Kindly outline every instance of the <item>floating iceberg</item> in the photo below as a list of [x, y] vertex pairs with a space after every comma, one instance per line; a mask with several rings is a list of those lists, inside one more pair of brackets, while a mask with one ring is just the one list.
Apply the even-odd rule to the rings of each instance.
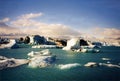
[[55, 61], [56, 57], [57, 56], [40, 56], [38, 57], [34, 57], [30, 59], [29, 66], [34, 68], [39, 67], [41, 67], [39, 68], [45, 67], [49, 65]]
[[0, 48], [18, 48], [18, 46], [16, 46], [16, 41], [12, 39], [11, 39], [9, 43], [7, 44], [2, 44], [1, 43]]
[[83, 66], [89, 67], [93, 67], [104, 66], [111, 67], [120, 68], [120, 66], [115, 64], [107, 63], [100, 63], [92, 62], [89, 62]]
[[120, 68], [120, 66], [115, 64], [112, 64], [108, 63], [110, 64], [103, 63], [99, 63], [99, 65], [104, 66], [111, 67]]
[[32, 48], [60, 48], [56, 45], [34, 45], [36, 46], [32, 46]]
[[0, 56], [0, 70], [7, 68], [21, 66], [19, 65], [27, 64], [29, 61], [25, 59], [17, 59], [11, 58], [7, 58], [3, 56]]
[[67, 46], [62, 49], [65, 50], [71, 50], [77, 52], [99, 52], [99, 50], [94, 48], [97, 46], [93, 45], [87, 41], [84, 40], [79, 38], [73, 38], [67, 42]]
[[88, 52], [97, 53], [101, 50], [90, 48], [81, 48], [79, 49], [75, 49], [72, 51], [79, 52], [85, 53]]
[[88, 62], [88, 63], [83, 66], [90, 67], [95, 67], [100, 65], [95, 62]]
[[31, 67], [36, 68], [37, 67], [41, 67], [39, 68], [45, 67], [52, 64], [56, 59], [56, 55], [51, 55], [52, 53], [47, 49], [39, 52], [34, 52], [34, 51], [28, 54], [29, 58], [29, 60], [30, 60], [28, 65]]
[[67, 42], [67, 46], [63, 48], [63, 50], [67, 50], [76, 49], [80, 48], [80, 39], [78, 38], [73, 38]]
[[51, 55], [52, 53], [47, 49], [45, 50], [44, 50], [37, 52], [32, 51], [29, 53], [28, 54], [29, 57], [40, 56], [41, 54], [41, 56], [45, 55], [43, 56], [47, 55]]
[[69, 69], [74, 67], [81, 66], [79, 63], [73, 63], [71, 64], [62, 64], [58, 65], [58, 68], [63, 69]]
[[105, 61], [110, 60], [112, 59], [109, 58], [102, 58], [102, 60], [107, 60]]

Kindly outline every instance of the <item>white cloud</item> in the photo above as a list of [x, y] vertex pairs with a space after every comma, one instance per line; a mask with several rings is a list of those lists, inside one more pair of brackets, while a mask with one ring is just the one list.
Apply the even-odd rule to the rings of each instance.
[[[65, 37], [66, 36], [77, 36], [77, 37], [82, 35], [82, 36], [86, 37], [87, 38], [92, 38], [92, 40], [94, 36], [100, 38], [100, 37], [103, 38], [116, 38], [120, 37], [120, 29], [112, 28], [102, 28], [98, 27], [93, 29], [85, 30], [87, 31], [91, 31], [87, 33], [84, 32], [83, 34], [82, 30], [78, 29], [76, 30], [73, 28], [69, 28], [71, 27], [61, 24], [54, 24], [56, 23], [51, 24], [40, 22], [34, 19], [35, 18], [39, 18], [44, 14], [40, 13], [31, 13], [29, 14], [25, 14], [18, 17], [17, 18], [16, 20], [11, 22], [11, 26], [16, 28], [14, 29], [16, 30], [9, 30], [9, 31], [7, 29], [9, 28], [7, 28], [3, 30], [6, 31], [10, 32], [10, 31], [15, 32], [14, 31], [16, 32], [17, 31], [18, 33], [17, 29], [21, 31], [23, 32], [21, 33], [32, 34], [37, 34], [45, 36], [54, 36], [56, 37], [61, 36]], [[9, 21], [9, 18], [5, 18], [2, 20], [0, 20], [0, 21], [4, 22], [2, 21], [6, 22]], [[0, 30], [1, 30], [0, 32], [2, 32], [1, 28]], [[7, 32], [5, 32], [3, 32], [5, 33]], [[82, 34], [81, 33], [82, 31]]]
[[5, 18], [1, 20], [0, 21], [1, 22], [8, 22], [10, 19], [6, 17], [7, 18]]
[[38, 17], [44, 15], [41, 13], [31, 13], [29, 14], [25, 14], [18, 17], [21, 19], [29, 19]]
[[106, 38], [116, 38], [120, 37], [120, 29], [114, 28], [96, 28], [94, 31], [95, 34]]
[[10, 33], [14, 34], [18, 33], [22, 33], [19, 29], [9, 26], [3, 22], [0, 22], [0, 35], [3, 34], [12, 34]]
[[16, 20], [11, 22], [11, 24], [15, 27], [17, 27], [21, 29], [21, 31], [22, 29], [24, 33], [33, 34], [38, 34], [46, 36], [76, 36], [81, 34], [77, 31], [76, 31], [73, 29], [67, 26], [60, 24], [49, 24], [41, 22], [39, 22], [33, 19], [33, 18], [41, 16], [41, 14], [26, 14], [21, 16]]

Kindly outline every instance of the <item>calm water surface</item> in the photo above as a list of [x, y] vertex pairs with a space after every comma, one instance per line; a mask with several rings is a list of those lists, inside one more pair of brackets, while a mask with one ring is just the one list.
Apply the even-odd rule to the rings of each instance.
[[[102, 47], [100, 53], [77, 53], [70, 51], [66, 51], [59, 49], [50, 49], [51, 52], [57, 56], [57, 58], [56, 62], [52, 65], [48, 67], [44, 68], [31, 68], [27, 66], [29, 65], [23, 65], [18, 67], [5, 69], [0, 71], [0, 81], [120, 81], [120, 68], [112, 68], [103, 66], [101, 67], [93, 67], [95, 68], [84, 67], [84, 63], [85, 64], [88, 62], [106, 63], [108, 62], [100, 58], [108, 58], [112, 59], [109, 61], [113, 64], [120, 64], [120, 47]], [[0, 49], [0, 55], [7, 56], [5, 57], [23, 58], [27, 59], [27, 54], [32, 51], [39, 51], [44, 49], [40, 49], [24, 48], [20, 48], [18, 49]], [[78, 66], [71, 68], [65, 69], [61, 69], [57, 67], [61, 64], [75, 64], [73, 63], [78, 63], [82, 66]]]

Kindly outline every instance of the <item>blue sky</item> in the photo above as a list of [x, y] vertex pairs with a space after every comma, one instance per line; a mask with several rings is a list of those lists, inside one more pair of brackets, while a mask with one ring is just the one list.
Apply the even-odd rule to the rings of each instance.
[[0, 19], [5, 19], [3, 18], [7, 17], [14, 21], [15, 20], [20, 16], [24, 14], [35, 13], [43, 13], [43, 16], [38, 17], [33, 20], [35, 20], [39, 22], [43, 22], [49, 24], [62, 24], [70, 27], [74, 29], [77, 29], [85, 31], [89, 30], [89, 29], [97, 27], [102, 28], [115, 28], [119, 29], [120, 25], [120, 0], [0, 0]]

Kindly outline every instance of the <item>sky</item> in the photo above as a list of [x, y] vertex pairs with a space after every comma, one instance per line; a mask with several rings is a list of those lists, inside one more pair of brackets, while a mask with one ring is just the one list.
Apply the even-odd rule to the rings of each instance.
[[[92, 35], [93, 36], [105, 38], [116, 38], [120, 37], [120, 0], [0, 0], [0, 33], [10, 33], [10, 32], [14, 33], [18, 32], [32, 34], [36, 34], [54, 36], [79, 36], [83, 35], [88, 36]], [[9, 29], [9, 32], [5, 32], [8, 31]]]

